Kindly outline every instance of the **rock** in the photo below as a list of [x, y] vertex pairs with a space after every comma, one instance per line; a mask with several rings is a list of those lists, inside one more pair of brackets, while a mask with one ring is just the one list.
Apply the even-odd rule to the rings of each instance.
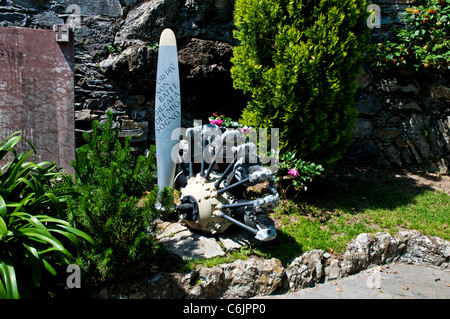
[[370, 264], [384, 264], [393, 262], [402, 252], [405, 246], [400, 240], [392, 236], [388, 233], [377, 233], [375, 238], [370, 249]]
[[364, 68], [361, 68], [359, 73], [356, 75], [356, 80], [357, 84], [360, 89], [364, 89], [368, 87], [372, 82], [373, 81], [373, 77], [370, 71]]
[[345, 253], [344, 254], [342, 264], [342, 270], [344, 275], [349, 275], [357, 272], [365, 268], [369, 265], [370, 255], [369, 249], [371, 244], [374, 240], [370, 234], [364, 233], [357, 236], [355, 240], [349, 244]]
[[370, 139], [372, 135], [374, 127], [374, 124], [372, 120], [368, 119], [358, 118], [356, 122], [354, 131], [353, 132], [353, 136], [354, 140], [361, 140], [366, 141]]
[[133, 284], [130, 289], [130, 299], [177, 299], [184, 298], [186, 294], [186, 290], [184, 289], [184, 285], [188, 284], [189, 277], [180, 274], [172, 273], [160, 273], [143, 280], [137, 284]]
[[[320, 282], [332, 280], [358, 272], [367, 268], [371, 265], [380, 265], [397, 261], [406, 263], [430, 265], [450, 270], [450, 242], [431, 236], [426, 236], [416, 231], [399, 231], [395, 236], [385, 233], [368, 234], [364, 233], [359, 235], [349, 244], [345, 253], [340, 256], [333, 256], [321, 250], [311, 250], [294, 259], [288, 267], [284, 268], [279, 259], [273, 258], [268, 260], [252, 257], [245, 260], [237, 260], [228, 264], [221, 264], [213, 267], [196, 269], [188, 274], [174, 273], [159, 273], [137, 282], [124, 283], [101, 289], [98, 298], [127, 298], [134, 299], [185, 298], [192, 299], [209, 298], [243, 299], [273, 294], [280, 289], [295, 290], [313, 286]], [[160, 223], [158, 227], [159, 231], [158, 239], [172, 238], [187, 231], [183, 225], [170, 223]]]
[[[80, 7], [80, 13], [83, 15], [96, 15], [114, 17], [121, 17], [123, 13], [122, 6], [119, 0], [78, 0], [74, 3]], [[66, 8], [75, 2], [72, 0], [58, 0], [58, 4], [63, 7]]]
[[122, 120], [121, 125], [121, 129], [123, 130], [142, 129], [148, 128], [149, 124], [147, 121], [138, 122], [131, 120]]
[[[183, 111], [192, 114], [194, 117], [190, 120], [197, 119], [207, 119], [212, 113], [217, 111], [220, 114], [225, 114], [232, 118], [239, 118], [242, 109], [245, 105], [247, 100], [241, 92], [234, 89], [230, 73], [232, 52], [233, 48], [231, 44], [226, 42], [208, 40], [196, 38], [192, 38], [179, 52], [180, 76], [182, 80], [181, 91]], [[214, 106], [212, 110], [211, 101], [214, 101]]]
[[294, 290], [312, 286], [317, 283], [321, 281], [324, 274], [323, 264], [324, 255], [324, 251], [320, 250], [312, 250], [307, 252], [293, 260], [289, 267], [286, 271], [287, 280], [288, 284], [288, 289]]
[[177, 38], [177, 42], [181, 43], [193, 37], [216, 40], [230, 43], [235, 42], [232, 35], [233, 25], [233, 18], [234, 1], [226, 0], [182, 1], [155, 0], [141, 3], [137, 5], [129, 11], [123, 26], [116, 36], [115, 43], [120, 46], [125, 47], [136, 45], [150, 45], [158, 42], [161, 33], [166, 27], [170, 27], [175, 33]]
[[390, 145], [382, 151], [384, 155], [385, 155], [389, 162], [394, 168], [398, 168], [402, 167], [402, 164], [401, 155], [398, 148], [393, 145]]
[[[162, 234], [157, 237], [160, 241], [160, 243], [167, 247], [171, 251], [182, 258], [187, 260], [196, 259], [203, 259], [221, 256], [225, 255], [225, 253], [214, 238], [200, 235], [192, 232], [184, 226], [174, 226], [166, 230]], [[179, 225], [176, 223], [172, 225]]]
[[408, 242], [404, 254], [401, 258], [402, 261], [409, 263], [430, 265], [440, 267], [444, 269], [450, 269], [449, 261], [450, 263], [450, 242], [444, 240], [433, 236], [424, 236], [417, 232], [408, 233]]
[[232, 228], [231, 230], [219, 235], [219, 239], [221, 243], [227, 252], [230, 251], [235, 250], [252, 245], [257, 245], [262, 244], [258, 240], [254, 238], [254, 235], [246, 230], [234, 228], [234, 232]]
[[360, 163], [371, 162], [379, 155], [379, 149], [374, 142], [370, 140], [365, 140], [367, 141], [356, 142], [351, 145], [346, 155], [346, 158]]
[[325, 269], [324, 272], [325, 276], [327, 279], [327, 281], [340, 278], [342, 277], [342, 273], [339, 259], [335, 258], [331, 258], [329, 259], [328, 259], [325, 265]]
[[416, 114], [412, 114], [409, 120], [409, 126], [407, 132], [408, 138], [415, 144], [416, 148], [420, 155], [420, 158], [427, 159], [429, 158], [430, 151], [430, 147], [428, 143], [424, 134], [429, 127], [426, 122], [422, 115]]
[[383, 101], [381, 95], [379, 94], [365, 94], [365, 93], [360, 95], [357, 99], [357, 104], [356, 106], [358, 110], [361, 115], [368, 115], [372, 116], [375, 115], [381, 110]]
[[375, 136], [383, 142], [391, 142], [393, 141], [402, 134], [402, 131], [398, 129], [394, 128], [385, 128], [383, 129], [379, 129], [375, 130]]
[[44, 27], [49, 28], [53, 27], [54, 24], [63, 24], [64, 20], [58, 17], [55, 13], [51, 12], [44, 12], [37, 14], [34, 18], [34, 22], [38, 25]]
[[28, 17], [26, 14], [13, 12], [0, 12], [0, 27], [12, 26], [21, 27], [25, 27], [28, 22]]
[[107, 59], [102, 61], [99, 65], [102, 72], [107, 74], [111, 72], [122, 73], [122, 76], [130, 75], [130, 73], [144, 73], [151, 68], [153, 70], [156, 64], [157, 60], [157, 51], [146, 46], [131, 46], [126, 49], [121, 53], [117, 55], [110, 54]]
[[[185, 275], [169, 273], [165, 273], [157, 274], [142, 281], [137, 285], [132, 284], [129, 290], [130, 299], [158, 299], [165, 298], [212, 299], [222, 298], [229, 299], [244, 299], [259, 295], [269, 295], [275, 292], [281, 285], [284, 274], [284, 270], [279, 260], [275, 259], [266, 260], [255, 258], [250, 258], [246, 260], [238, 260], [230, 264], [225, 264], [208, 268], [202, 268]], [[102, 297], [108, 295], [102, 290]]]
[[431, 94], [434, 99], [445, 99], [449, 100], [450, 98], [450, 87], [445, 86], [440, 84], [433, 84], [432, 86], [431, 84], [430, 90]]
[[420, 92], [420, 88], [416, 85], [415, 84], [399, 85], [398, 82], [397, 78], [393, 78], [389, 79], [389, 78], [381, 81], [381, 90], [388, 92], [395, 92], [412, 93], [417, 94]]
[[275, 292], [277, 289], [281, 287], [284, 275], [284, 270], [280, 261], [274, 258], [267, 260], [256, 258], [250, 258], [246, 260], [238, 260], [229, 265], [220, 265], [224, 273], [224, 282], [228, 284], [228, 286], [222, 297], [228, 299], [240, 299], [247, 298], [258, 295], [269, 295]]

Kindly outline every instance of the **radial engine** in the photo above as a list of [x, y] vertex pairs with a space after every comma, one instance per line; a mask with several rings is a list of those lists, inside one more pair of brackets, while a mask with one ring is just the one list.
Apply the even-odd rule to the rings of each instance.
[[[271, 225], [264, 224], [261, 217], [268, 214], [278, 205], [279, 195], [276, 188], [272, 171], [267, 167], [263, 165], [255, 144], [248, 142], [243, 134], [237, 129], [227, 129], [221, 128], [214, 124], [207, 124], [187, 129], [185, 135], [180, 136], [180, 149], [174, 187], [181, 192], [180, 203], [176, 208], [181, 222], [186, 224], [193, 229], [213, 234], [225, 232], [231, 225], [235, 224], [254, 234], [255, 238], [263, 242], [269, 241], [276, 238], [276, 229]], [[252, 200], [243, 198], [245, 191], [248, 187], [268, 181], [269, 195]]]

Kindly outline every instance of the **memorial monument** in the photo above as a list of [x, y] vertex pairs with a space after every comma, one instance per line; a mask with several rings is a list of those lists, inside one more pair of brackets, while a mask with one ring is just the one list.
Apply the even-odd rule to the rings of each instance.
[[[34, 145], [38, 157], [34, 156], [29, 157], [29, 161], [40, 162], [45, 161], [56, 162], [58, 166], [73, 174], [71, 164], [75, 157], [74, 100], [74, 56], [73, 35], [67, 25], [55, 25], [54, 30], [45, 30], [18, 28], [0, 28], [0, 140], [3, 140], [15, 132], [20, 131], [22, 136]], [[18, 152], [27, 152], [31, 149], [27, 143], [21, 142], [18, 146]]]
[[[213, 234], [225, 232], [231, 225], [237, 225], [254, 234], [255, 238], [261, 241], [270, 241], [276, 237], [276, 229], [271, 225], [265, 225], [260, 217], [265, 215], [276, 207], [279, 199], [272, 171], [261, 164], [255, 143], [248, 141], [239, 130], [227, 130], [215, 124], [198, 124], [194, 127], [185, 129], [180, 128], [181, 116], [180, 83], [178, 70], [177, 47], [174, 33], [168, 28], [161, 33], [159, 49], [155, 101], [155, 126], [158, 187], [175, 187], [181, 191], [181, 202], [177, 207], [181, 223], [187, 224], [192, 229]], [[243, 199], [243, 193], [247, 187], [268, 181], [271, 195], [253, 200]]]

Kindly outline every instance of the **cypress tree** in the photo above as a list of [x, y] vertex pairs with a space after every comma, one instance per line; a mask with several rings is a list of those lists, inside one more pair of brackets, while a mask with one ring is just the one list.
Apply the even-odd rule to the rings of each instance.
[[362, 59], [368, 47], [367, 43], [368, 29], [366, 25], [366, 4], [364, 0], [237, 0], [235, 8], [235, 38], [240, 42], [234, 49], [232, 61], [233, 65], [231, 72], [235, 87], [249, 94], [251, 98], [242, 114], [242, 122], [255, 127], [280, 128], [280, 150], [294, 152], [302, 159], [326, 165], [334, 162], [341, 157], [349, 143], [357, 112], [353, 98], [356, 87], [355, 75], [358, 73]]

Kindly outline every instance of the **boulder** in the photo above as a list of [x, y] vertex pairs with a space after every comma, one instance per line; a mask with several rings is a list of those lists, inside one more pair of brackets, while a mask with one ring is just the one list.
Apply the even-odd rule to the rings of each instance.
[[124, 47], [136, 45], [150, 45], [158, 43], [161, 32], [166, 28], [171, 28], [177, 36], [177, 42], [181, 43], [193, 37], [216, 40], [230, 43], [235, 42], [232, 35], [233, 25], [233, 17], [234, 1], [230, 0], [180, 1], [182, 0], [156, 0], [152, 1], [143, 2], [130, 9], [121, 30], [116, 34], [115, 44]]
[[[274, 294], [281, 290], [296, 290], [313, 286], [318, 283], [344, 277], [368, 268], [372, 265], [378, 265], [395, 262], [400, 262], [433, 266], [446, 270], [450, 270], [450, 242], [444, 240], [437, 237], [423, 235], [416, 231], [399, 231], [395, 236], [385, 233], [370, 234], [366, 233], [360, 234], [349, 244], [345, 253], [340, 255], [332, 255], [321, 250], [312, 250], [304, 253], [293, 260], [288, 267], [283, 267], [280, 261], [276, 258], [264, 259], [253, 257], [207, 268], [196, 269], [187, 274], [177, 273], [159, 273], [137, 282], [125, 283], [103, 288], [97, 298], [130, 298], [143, 299], [150, 298], [155, 299], [162, 298], [213, 299], [217, 298], [234, 299], [243, 299]], [[162, 223], [158, 238], [162, 239], [172, 237], [187, 231], [182, 225], [173, 225]]]
[[411, 231], [413, 232], [400, 232], [400, 236], [405, 239], [407, 243], [405, 251], [401, 258], [403, 262], [414, 264], [421, 264], [439, 267], [443, 269], [450, 269], [450, 243], [440, 238], [433, 236], [424, 236], [418, 232]]
[[284, 287], [291, 290], [295, 290], [307, 287], [310, 287], [321, 281], [324, 275], [324, 260], [330, 255], [325, 253], [321, 250], [311, 250], [296, 258], [292, 262], [286, 272], [288, 287]]

